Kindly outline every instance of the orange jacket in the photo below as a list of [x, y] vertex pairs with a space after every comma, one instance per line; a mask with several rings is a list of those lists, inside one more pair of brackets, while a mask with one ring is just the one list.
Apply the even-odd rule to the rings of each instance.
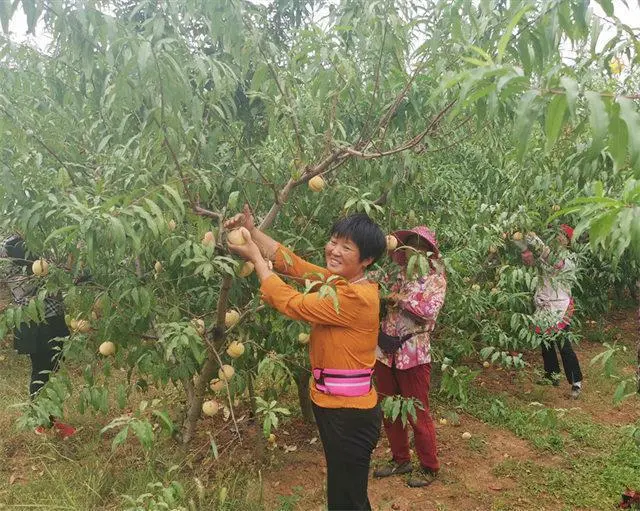
[[[374, 367], [379, 323], [379, 297], [377, 284], [368, 282], [352, 284], [343, 279], [334, 280], [339, 307], [337, 313], [334, 307], [334, 301], [331, 296], [320, 297], [318, 292], [301, 293], [286, 283], [277, 275], [272, 275], [261, 284], [261, 292], [264, 300], [283, 314], [295, 320], [305, 321], [311, 324], [309, 351], [311, 367], [326, 369], [361, 369]], [[277, 248], [274, 266], [275, 271], [299, 279], [319, 280], [332, 275], [328, 270], [307, 262], [282, 245]], [[324, 394], [317, 389], [312, 378], [310, 389], [311, 399], [316, 405], [326, 408], [351, 408], [368, 409], [376, 406], [377, 394], [373, 386], [368, 394], [356, 397], [337, 396]]]

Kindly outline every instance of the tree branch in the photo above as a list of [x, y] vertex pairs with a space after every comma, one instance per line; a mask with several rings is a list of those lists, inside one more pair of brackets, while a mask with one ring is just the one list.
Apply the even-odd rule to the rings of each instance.
[[200, 216], [212, 218], [219, 220], [223, 217], [222, 213], [213, 211], [203, 208], [196, 203], [192, 207], [193, 212]]
[[265, 60], [270, 73], [275, 82], [280, 93], [285, 100], [291, 112], [291, 118], [295, 133], [296, 133], [296, 139], [298, 146], [299, 152], [298, 156], [302, 156], [304, 153], [304, 148], [302, 142], [301, 134], [296, 115], [289, 99], [284, 89], [272, 64], [259, 43], [258, 46], [258, 50]]
[[380, 51], [379, 53], [375, 76], [374, 88], [373, 90], [372, 97], [367, 114], [363, 123], [363, 127], [361, 133], [358, 143], [362, 142], [365, 136], [371, 116], [379, 88], [380, 76], [381, 63], [385, 44], [386, 40], [387, 29], [388, 23], [385, 21]]

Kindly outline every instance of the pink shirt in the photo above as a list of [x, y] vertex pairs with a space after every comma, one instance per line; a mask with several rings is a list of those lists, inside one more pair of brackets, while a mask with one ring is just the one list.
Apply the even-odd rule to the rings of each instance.
[[388, 335], [401, 336], [416, 332], [416, 334], [406, 341], [400, 349], [393, 355], [386, 355], [378, 346], [376, 353], [377, 360], [390, 367], [394, 366], [399, 369], [408, 369], [423, 364], [431, 362], [430, 349], [430, 333], [433, 331], [438, 314], [443, 304], [446, 291], [446, 278], [443, 274], [433, 273], [409, 281], [402, 271], [390, 289], [392, 293], [397, 293], [401, 298], [397, 303], [389, 306], [385, 317], [381, 323], [382, 330]]

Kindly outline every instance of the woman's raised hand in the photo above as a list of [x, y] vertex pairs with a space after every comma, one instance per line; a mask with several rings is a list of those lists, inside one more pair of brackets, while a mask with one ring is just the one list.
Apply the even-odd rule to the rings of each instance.
[[251, 233], [255, 228], [254, 218], [249, 205], [245, 203], [242, 213], [238, 213], [223, 223], [225, 229], [232, 230], [241, 227], [245, 228]]
[[239, 233], [239, 237], [238, 235], [232, 237], [231, 234], [227, 239], [227, 246], [230, 251], [246, 260], [253, 261], [261, 260], [262, 258], [259, 248], [253, 240], [249, 231], [241, 225], [233, 234]]

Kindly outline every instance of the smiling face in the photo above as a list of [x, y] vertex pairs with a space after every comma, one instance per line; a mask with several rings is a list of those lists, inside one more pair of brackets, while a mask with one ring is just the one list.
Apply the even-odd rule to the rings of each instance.
[[367, 258], [361, 261], [360, 258], [360, 251], [358, 247], [351, 239], [342, 237], [332, 236], [325, 246], [325, 252], [326, 268], [331, 272], [341, 276], [349, 280], [353, 280], [362, 276], [366, 267], [373, 262], [373, 258]]

